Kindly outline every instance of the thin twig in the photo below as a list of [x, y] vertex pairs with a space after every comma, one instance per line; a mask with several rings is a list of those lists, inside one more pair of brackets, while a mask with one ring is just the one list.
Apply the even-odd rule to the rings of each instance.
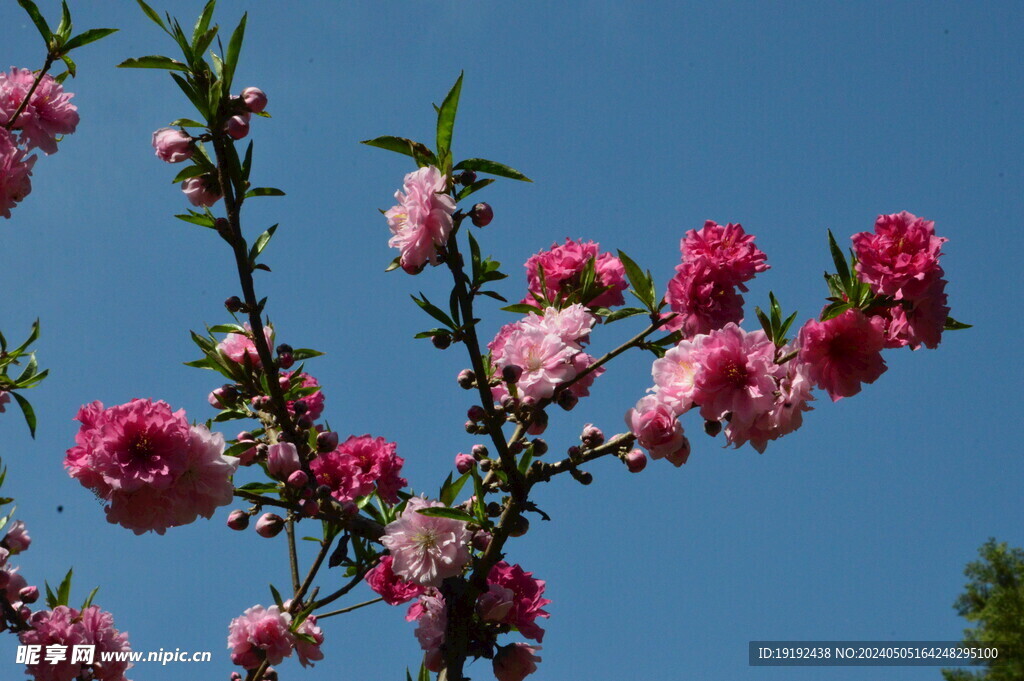
[[374, 599], [326, 613], [316, 615], [318, 620], [333, 616], [350, 612], [376, 603], [383, 601], [383, 597], [379, 597]]

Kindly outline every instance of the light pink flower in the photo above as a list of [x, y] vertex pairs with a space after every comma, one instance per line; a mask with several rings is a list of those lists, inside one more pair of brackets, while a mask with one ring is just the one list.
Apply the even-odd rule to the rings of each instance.
[[311, 461], [310, 466], [318, 485], [328, 485], [333, 497], [342, 502], [351, 501], [371, 493], [376, 489], [382, 500], [390, 504], [398, 503], [398, 491], [408, 483], [400, 474], [405, 460], [397, 455], [397, 444], [388, 442], [382, 437], [374, 438], [368, 435], [350, 437], [335, 450], [319, 456]]
[[191, 158], [194, 152], [193, 140], [190, 135], [182, 130], [168, 127], [159, 129], [152, 134], [152, 145], [155, 150], [155, 155], [162, 160], [169, 163], [178, 163]]
[[9, 551], [11, 555], [15, 555], [28, 549], [31, 543], [31, 539], [23, 521], [19, 520], [11, 524], [10, 528], [0, 544]]
[[455, 201], [444, 193], [447, 187], [447, 179], [436, 167], [428, 166], [408, 174], [404, 178], [404, 193], [400, 190], [394, 195], [399, 204], [385, 212], [392, 235], [388, 246], [400, 249], [400, 264], [405, 271], [414, 274], [422, 270], [426, 263], [438, 264], [437, 248], [445, 245], [453, 225], [452, 215], [456, 207]]
[[566, 345], [579, 349], [589, 342], [589, 335], [597, 320], [596, 316], [592, 314], [586, 306], [578, 303], [561, 309], [550, 307], [543, 310], [543, 316], [532, 313], [523, 321], [523, 325], [534, 326], [548, 333], [558, 336]]
[[[561, 301], [580, 288], [582, 272], [590, 260], [595, 260], [596, 283], [608, 289], [591, 300], [582, 302], [591, 307], [611, 307], [624, 304], [623, 292], [628, 286], [625, 279], [625, 269], [621, 261], [610, 253], [599, 253], [599, 244], [593, 242], [573, 241], [567, 238], [564, 245], [553, 244], [549, 250], [540, 252], [530, 257], [525, 264], [529, 291], [553, 302]], [[520, 302], [536, 306], [537, 302], [532, 295], [528, 295]], [[540, 274], [542, 268], [546, 290], [542, 290]]]
[[[21, 130], [22, 142], [28, 150], [37, 147], [48, 155], [58, 152], [56, 137], [74, 133], [80, 118], [77, 109], [69, 100], [75, 95], [64, 92], [62, 85], [49, 75], [43, 75], [29, 102], [11, 129]], [[25, 99], [35, 80], [35, 75], [31, 70], [12, 67], [10, 72], [0, 72], [0, 125], [6, 125]]]
[[47, 646], [67, 646], [68, 653], [63, 661], [51, 664], [41, 655], [39, 664], [26, 666], [26, 672], [37, 681], [73, 681], [88, 671], [89, 666], [79, 662], [71, 662], [71, 648], [76, 645], [94, 645], [95, 649], [91, 678], [101, 681], [126, 681], [125, 672], [134, 665], [127, 661], [101, 661], [104, 653], [115, 653], [131, 651], [127, 633], [121, 633], [114, 627], [113, 616], [94, 605], [80, 612], [67, 606], [59, 606], [50, 611], [40, 611], [33, 614], [30, 620], [31, 630], [19, 633], [19, 639], [22, 645], [39, 645], [45, 650]]
[[296, 641], [289, 629], [291, 622], [291, 615], [281, 611], [277, 605], [265, 608], [259, 604], [248, 609], [240, 616], [232, 620], [229, 626], [228, 647], [231, 651], [232, 662], [246, 669], [255, 669], [266, 659], [270, 664], [279, 664], [291, 654]]
[[[316, 624], [317, 620], [316, 615], [308, 615], [296, 629], [295, 634], [295, 648], [298, 659], [303, 667], [312, 666], [314, 661], [322, 660], [324, 656], [320, 648], [324, 640], [322, 629]], [[310, 637], [312, 642], [303, 639], [304, 635]]]
[[[808, 367], [795, 358], [789, 361], [776, 374], [777, 387], [775, 400], [769, 411], [758, 414], [750, 425], [731, 421], [725, 430], [727, 440], [737, 448], [748, 441], [759, 452], [763, 453], [769, 441], [777, 439], [798, 429], [803, 423], [803, 412], [814, 409], [808, 403], [813, 400], [811, 382], [808, 376]], [[793, 350], [788, 347], [781, 352], [788, 354]]]
[[727, 280], [720, 278], [721, 274], [703, 259], [692, 262], [687, 262], [677, 267], [677, 274], [669, 281], [666, 298], [671, 310], [679, 315], [664, 326], [667, 331], [681, 330], [686, 338], [699, 334], [705, 334], [731, 323], [740, 323], [743, 318], [743, 297], [737, 293], [734, 285]]
[[904, 211], [896, 214], [880, 215], [876, 220], [874, 232], [862, 232], [854, 235], [852, 239], [857, 259], [856, 272], [863, 281], [870, 283], [875, 292], [891, 296], [901, 293], [903, 298], [916, 298], [922, 295], [928, 286], [935, 271], [938, 267], [942, 244], [946, 242], [946, 238], [935, 236], [933, 222]]
[[672, 407], [653, 396], [645, 396], [638, 401], [634, 408], [626, 413], [626, 424], [637, 438], [638, 443], [647, 449], [654, 459], [667, 458], [677, 467], [685, 463], [690, 451], [689, 443]]
[[715, 279], [727, 286], [739, 286], [751, 279], [758, 273], [769, 269], [766, 260], [766, 254], [754, 245], [754, 235], [747, 235], [740, 224], [719, 225], [713, 221], [708, 220], [700, 230], [689, 230], [681, 241], [680, 248], [684, 262], [702, 261], [715, 272]]
[[728, 324], [721, 329], [713, 331], [702, 341], [694, 357], [700, 368], [695, 378], [692, 396], [694, 401], [701, 405], [700, 413], [706, 420], [721, 420], [727, 417], [739, 427], [749, 426], [757, 415], [770, 409], [775, 401], [774, 392], [776, 385], [774, 378], [777, 367], [774, 363], [775, 346], [762, 331], [746, 332], [734, 324]]
[[578, 352], [573, 356], [572, 363], [573, 370], [572, 375], [572, 379], [576, 379], [574, 383], [566, 390], [577, 398], [587, 397], [590, 393], [589, 389], [598, 377], [602, 375], [606, 370], [603, 366], [595, 369], [581, 378], [577, 378], [583, 371], [595, 361], [595, 358], [584, 352]]
[[365, 581], [370, 588], [377, 593], [390, 605], [397, 605], [407, 602], [423, 593], [425, 587], [402, 580], [392, 570], [393, 556], [385, 555], [375, 567], [366, 574]]
[[498, 681], [521, 681], [537, 670], [537, 663], [543, 660], [534, 653], [540, 650], [541, 646], [532, 646], [521, 642], [517, 642], [507, 646], [499, 646], [492, 662], [494, 675]]
[[[231, 361], [242, 364], [247, 358], [254, 368], [261, 368], [261, 361], [253, 339], [251, 327], [248, 322], [244, 324], [245, 332], [231, 332], [217, 345], [217, 349]], [[273, 348], [274, 334], [272, 326], [264, 325], [263, 330], [268, 348]]]
[[811, 381], [828, 392], [833, 401], [860, 393], [862, 383], [872, 383], [888, 369], [880, 353], [885, 344], [883, 329], [884, 320], [878, 317], [867, 318], [860, 310], [852, 309], [824, 322], [809, 320], [799, 332], [800, 361], [808, 365], [808, 373]]
[[499, 370], [509, 365], [519, 366], [524, 371], [516, 386], [522, 395], [539, 399], [552, 397], [557, 386], [570, 380], [576, 373], [571, 361], [578, 351], [575, 347], [566, 344], [560, 337], [532, 324], [522, 323], [512, 330], [499, 354], [494, 360], [494, 364]]
[[488, 584], [500, 586], [512, 592], [512, 605], [503, 622], [517, 628], [523, 636], [541, 642], [545, 632], [535, 621], [540, 617], [548, 618], [550, 614], [542, 608], [552, 602], [542, 596], [545, 590], [545, 581], [533, 578], [533, 573], [524, 571], [518, 564], [512, 565], [502, 560], [492, 568], [488, 575]]
[[9, 564], [0, 569], [0, 580], [7, 585], [3, 587], [4, 594], [14, 610], [18, 610], [24, 605], [21, 598], [21, 591], [28, 586], [27, 582], [24, 577], [18, 572], [19, 568]]
[[267, 469], [270, 475], [280, 480], [286, 480], [290, 474], [300, 469], [301, 463], [297, 449], [294, 444], [285, 442], [272, 445], [269, 447], [267, 455]]
[[439, 502], [432, 502], [420, 497], [413, 497], [408, 503], [401, 517], [385, 527], [385, 534], [381, 541], [389, 549], [394, 560], [392, 566], [394, 573], [404, 580], [425, 586], [440, 586], [443, 579], [460, 574], [470, 557], [467, 545], [471, 538], [465, 522], [453, 519], [427, 516], [417, 512], [421, 509], [445, 506]]
[[217, 181], [212, 175], [207, 174], [195, 177], [186, 178], [182, 183], [182, 190], [186, 197], [192, 205], [200, 207], [209, 207], [213, 205], [222, 198], [222, 193]]
[[31, 171], [36, 160], [36, 156], [26, 157], [25, 152], [18, 147], [12, 135], [0, 127], [0, 216], [10, 219], [10, 211], [31, 192]]
[[410, 608], [406, 616], [406, 621], [417, 621], [415, 635], [421, 647], [425, 651], [424, 664], [430, 671], [436, 672], [440, 671], [442, 662], [441, 647], [445, 640], [445, 632], [447, 624], [447, 615], [445, 599], [436, 588], [428, 588]]
[[652, 375], [656, 385], [649, 390], [663, 403], [670, 407], [677, 416], [687, 412], [693, 404], [693, 392], [698, 366], [696, 357], [705, 336], [700, 334], [689, 341], [682, 341], [667, 351], [664, 357], [655, 360], [652, 365]]

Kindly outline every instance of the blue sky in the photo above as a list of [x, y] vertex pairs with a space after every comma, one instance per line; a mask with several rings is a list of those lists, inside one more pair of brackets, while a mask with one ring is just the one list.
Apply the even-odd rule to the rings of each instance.
[[[244, 219], [250, 235], [281, 222], [258, 284], [282, 340], [328, 352], [309, 367], [325, 387], [328, 419], [342, 434], [372, 433], [396, 441], [415, 489], [437, 489], [454, 455], [474, 444], [461, 425], [471, 398], [453, 383], [466, 361], [458, 348], [441, 353], [411, 335], [432, 325], [409, 301], [409, 293], [446, 296], [444, 271], [382, 274], [391, 257], [381, 215], [409, 167], [405, 158], [356, 144], [383, 133], [431, 139], [432, 110], [462, 69], [466, 76], [455, 141], [455, 156], [484, 156], [518, 167], [536, 183], [499, 182], [484, 193], [497, 216], [480, 239], [512, 276], [499, 289], [511, 299], [523, 291], [522, 261], [558, 239], [584, 237], [627, 252], [665, 282], [678, 262], [678, 238], [707, 219], [744, 224], [773, 265], [750, 286], [747, 328], [770, 289], [804, 320], [823, 304], [827, 227], [843, 238], [871, 227], [876, 214], [906, 210], [933, 219], [947, 242], [944, 260], [953, 315], [976, 326], [947, 336], [937, 351], [889, 352], [887, 374], [857, 397], [832, 404], [822, 394], [803, 429], [757, 454], [752, 449], [724, 450], [686, 418], [695, 453], [681, 470], [660, 461], [631, 476], [615, 461], [598, 462], [590, 488], [559, 478], [536, 495], [555, 522], [536, 523], [508, 556], [547, 581], [551, 605], [541, 669], [534, 678], [876, 679], [877, 668], [748, 668], [746, 643], [753, 639], [956, 640], [965, 624], [950, 607], [963, 585], [962, 569], [989, 536], [1024, 546], [1020, 498], [1024, 469], [1019, 442], [1021, 216], [1024, 205], [1021, 129], [1024, 13], [1017, 2], [720, 2], [462, 3], [458, 2], [262, 3], [222, 0], [216, 20], [229, 27], [248, 9], [249, 31], [237, 82], [265, 89], [274, 118], [254, 121], [256, 183], [282, 187], [289, 196], [252, 202]], [[174, 220], [186, 203], [149, 147], [150, 132], [191, 110], [164, 72], [114, 70], [123, 58], [171, 51], [168, 39], [127, 1], [71, 4], [78, 27], [114, 26], [122, 32], [79, 53], [80, 76], [70, 84], [83, 121], [57, 154], [36, 164], [33, 193], [2, 226], [0, 329], [15, 338], [41, 317], [40, 361], [52, 375], [31, 397], [40, 416], [39, 438], [31, 440], [16, 413], [0, 417], [8, 484], [35, 541], [19, 560], [31, 582], [56, 581], [74, 564], [77, 598], [93, 587], [137, 649], [214, 650], [216, 662], [200, 667], [140, 665], [130, 676], [149, 681], [227, 677], [226, 624], [250, 605], [270, 601], [266, 583], [287, 581], [283, 543], [225, 529], [226, 514], [157, 536], [139, 536], [104, 521], [101, 506], [61, 469], [79, 405], [97, 399], [112, 405], [137, 397], [160, 398], [204, 421], [214, 375], [181, 366], [197, 356], [187, 330], [226, 321], [221, 301], [237, 292], [230, 252], [212, 233]], [[327, 659], [305, 677], [399, 679], [420, 657], [403, 610], [381, 606], [325, 621]], [[650, 357], [635, 353], [618, 360], [575, 412], [554, 414], [547, 438], [556, 454], [569, 446], [587, 421], [618, 433], [624, 413], [650, 384]], [[15, 3], [2, 5], [3, 65], [40, 66], [41, 40]], [[611, 349], [634, 330], [628, 321], [593, 335], [595, 350]], [[0, 642], [2, 676], [18, 678], [12, 638]], [[937, 679], [938, 668], [885, 669], [886, 678]], [[153, 3], [192, 23], [201, 2]], [[513, 317], [485, 306], [485, 334]], [[291, 660], [280, 667], [288, 679], [303, 673]], [[491, 677], [484, 663], [469, 668], [474, 679]], [[51, 17], [58, 3], [39, 2]]]

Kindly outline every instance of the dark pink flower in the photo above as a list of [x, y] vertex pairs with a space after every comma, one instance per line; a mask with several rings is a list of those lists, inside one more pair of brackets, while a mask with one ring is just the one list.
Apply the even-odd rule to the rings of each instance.
[[863, 281], [870, 283], [875, 292], [891, 296], [901, 293], [903, 298], [918, 298], [926, 290], [938, 265], [942, 245], [948, 239], [934, 235], [934, 222], [903, 212], [890, 215], [880, 215], [876, 220], [874, 232], [862, 232], [854, 235], [852, 239], [857, 259], [856, 272]]
[[[22, 141], [28, 150], [37, 147], [48, 155], [58, 152], [56, 137], [73, 133], [79, 122], [77, 108], [69, 101], [75, 95], [64, 92], [62, 85], [49, 75], [44, 75], [32, 95], [30, 101], [11, 128], [21, 131]], [[31, 70], [12, 67], [10, 72], [0, 72], [0, 125], [6, 125], [25, 99], [35, 80], [35, 75]]]
[[[573, 241], [567, 238], [564, 245], [553, 244], [549, 250], [540, 252], [530, 257], [525, 264], [529, 291], [553, 302], [561, 301], [580, 288], [582, 273], [589, 261], [595, 260], [596, 283], [607, 289], [591, 300], [582, 302], [591, 307], [611, 307], [624, 304], [623, 292], [628, 286], [625, 279], [625, 269], [621, 261], [610, 253], [599, 253], [599, 244], [593, 242]], [[528, 295], [520, 302], [539, 307], [532, 295]], [[540, 282], [541, 270], [543, 270], [545, 289]]]
[[441, 647], [444, 643], [447, 623], [447, 615], [445, 599], [437, 588], [428, 588], [419, 598], [417, 602], [411, 605], [406, 616], [406, 621], [417, 621], [415, 635], [421, 647], [425, 651], [424, 664], [430, 671], [439, 672], [442, 664]]
[[18, 147], [12, 135], [0, 127], [0, 216], [10, 219], [10, 211], [31, 192], [31, 171], [36, 160], [36, 156], [26, 157], [26, 153]]
[[693, 356], [699, 368], [694, 380], [692, 398], [700, 407], [701, 416], [708, 420], [717, 421], [727, 418], [739, 427], [748, 426], [760, 414], [769, 410], [775, 402], [774, 391], [776, 387], [774, 376], [778, 369], [774, 362], [775, 347], [762, 330], [748, 333], [734, 324], [728, 324], [721, 329], [713, 331], [702, 341]]
[[393, 573], [392, 569], [393, 557], [388, 555], [382, 557], [378, 565], [366, 574], [365, 580], [369, 587], [381, 596], [385, 602], [391, 605], [397, 605], [407, 602], [423, 593], [425, 588], [420, 585], [403, 580]]
[[85, 673], [90, 665], [72, 661], [71, 648], [77, 645], [95, 645], [94, 660], [91, 678], [101, 681], [126, 681], [125, 672], [133, 665], [127, 661], [101, 661], [104, 653], [130, 652], [127, 633], [121, 633], [114, 627], [113, 616], [94, 605], [81, 611], [65, 606], [59, 606], [50, 611], [40, 611], [33, 614], [30, 621], [32, 629], [18, 634], [21, 645], [39, 645], [45, 650], [47, 646], [67, 646], [67, 654], [64, 660], [54, 664], [41, 657], [39, 663], [27, 666], [26, 672], [37, 681], [73, 681]]
[[878, 317], [867, 318], [860, 310], [852, 309], [826, 321], [809, 320], [799, 332], [800, 361], [808, 365], [808, 374], [812, 382], [828, 392], [833, 401], [860, 393], [862, 383], [872, 383], [888, 369], [880, 353], [885, 344], [883, 329], [884, 320]]
[[343, 502], [351, 501], [371, 493], [376, 489], [382, 500], [390, 504], [398, 503], [398, 491], [408, 483], [400, 474], [405, 460], [397, 455], [397, 444], [388, 442], [382, 437], [374, 438], [368, 435], [350, 437], [334, 451], [320, 455], [311, 461], [310, 466], [317, 484], [330, 486], [333, 498]]
[[[322, 415], [325, 399], [317, 379], [304, 372], [296, 375], [292, 372], [283, 372], [281, 376], [283, 385], [286, 380], [290, 386], [294, 381], [303, 388], [316, 388], [318, 389], [300, 398], [306, 407], [306, 414], [315, 421]], [[295, 415], [295, 403], [299, 400], [289, 400], [286, 406], [291, 414]]]
[[[776, 372], [777, 387], [774, 402], [768, 411], [759, 413], [751, 423], [730, 422], [725, 431], [727, 440], [737, 448], [748, 441], [759, 452], [763, 453], [769, 441], [777, 439], [796, 430], [802, 425], [804, 412], [814, 409], [808, 403], [813, 400], [807, 366], [801, 363], [797, 357], [789, 361], [781, 370]], [[789, 354], [792, 350], [788, 347], [783, 350], [783, 354]]]
[[687, 262], [677, 267], [677, 274], [669, 281], [666, 298], [671, 310], [679, 315], [664, 326], [665, 330], [681, 330], [687, 338], [717, 330], [729, 323], [740, 323], [743, 318], [743, 297], [736, 292], [735, 286], [726, 279], [721, 278], [721, 273], [701, 258], [693, 262]]
[[543, 597], [546, 582], [533, 578], [533, 573], [524, 571], [519, 565], [510, 565], [502, 560], [494, 566], [488, 575], [488, 583], [500, 586], [512, 591], [512, 605], [504, 621], [517, 629], [525, 637], [541, 642], [545, 631], [535, 622], [538, 617], [550, 617], [543, 607], [552, 601]]
[[886, 309], [880, 315], [885, 321], [886, 348], [909, 346], [914, 351], [923, 345], [931, 349], [936, 348], [940, 342], [950, 310], [945, 292], [946, 280], [942, 278], [943, 270], [937, 267], [916, 298], [903, 297], [902, 292], [896, 296], [896, 305]]
[[715, 279], [727, 286], [739, 286], [751, 279], [758, 273], [769, 269], [766, 260], [766, 254], [754, 245], [754, 235], [747, 235], [740, 224], [719, 225], [713, 221], [708, 220], [700, 230], [689, 230], [681, 241], [680, 248], [684, 262], [704, 261], [715, 273]]

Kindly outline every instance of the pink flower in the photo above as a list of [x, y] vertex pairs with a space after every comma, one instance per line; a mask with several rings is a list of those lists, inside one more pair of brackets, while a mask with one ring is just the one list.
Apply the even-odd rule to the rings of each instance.
[[445, 640], [445, 632], [447, 624], [447, 615], [445, 599], [436, 588], [429, 588], [420, 596], [419, 601], [411, 606], [406, 617], [406, 621], [417, 621], [415, 635], [421, 647], [425, 651], [424, 664], [431, 671], [436, 672], [440, 671], [442, 662], [441, 647]]
[[697, 336], [691, 341], [682, 341], [667, 351], [663, 357], [654, 361], [652, 365], [652, 374], [655, 384], [650, 390], [660, 401], [670, 407], [677, 416], [687, 412], [693, 404], [693, 392], [698, 366], [696, 357], [705, 336]]
[[525, 643], [517, 642], [507, 646], [499, 646], [498, 650], [493, 659], [493, 671], [497, 681], [521, 681], [537, 670], [537, 662], [541, 662], [542, 658], [534, 654], [542, 648], [538, 646], [531, 646]]
[[297, 449], [293, 443], [279, 443], [270, 446], [267, 455], [267, 469], [270, 475], [280, 480], [285, 480], [294, 472], [300, 469], [301, 463]]
[[[313, 666], [313, 661], [323, 660], [324, 656], [320, 648], [324, 640], [324, 636], [321, 628], [316, 625], [317, 619], [315, 615], [308, 615], [296, 629], [295, 634], [295, 648], [300, 664], [304, 667]], [[309, 637], [312, 641], [307, 640], [303, 637]]]
[[23, 521], [19, 520], [11, 524], [10, 528], [0, 544], [9, 551], [11, 555], [15, 555], [28, 549], [31, 543], [31, 539], [27, 531]]
[[[246, 356], [253, 367], [260, 368], [261, 362], [253, 339], [251, 326], [246, 322], [244, 326], [245, 332], [231, 332], [217, 345], [217, 349], [226, 357], [232, 361], [240, 364], [244, 363]], [[263, 328], [264, 335], [268, 348], [273, 347], [274, 333], [272, 326], [266, 324]]]
[[950, 310], [945, 292], [946, 280], [942, 278], [943, 270], [936, 267], [916, 299], [904, 297], [901, 291], [896, 297], [896, 304], [892, 307], [886, 308], [880, 316], [885, 322], [886, 348], [909, 346], [914, 351], [922, 345], [932, 349], [936, 348], [940, 342]]
[[408, 174], [404, 178], [404, 193], [400, 190], [394, 195], [399, 204], [385, 212], [392, 235], [388, 246], [400, 249], [400, 264], [405, 271], [414, 274], [422, 270], [426, 263], [439, 264], [437, 248], [445, 245], [453, 225], [452, 215], [456, 207], [454, 200], [445, 194], [447, 187], [447, 179], [436, 167], [428, 166]]
[[366, 574], [365, 580], [369, 587], [381, 596], [385, 602], [391, 605], [397, 605], [407, 602], [423, 593], [424, 587], [400, 579], [392, 570], [393, 556], [385, 555], [375, 567]]
[[488, 584], [488, 591], [480, 595], [477, 601], [476, 608], [478, 614], [482, 620], [500, 622], [506, 620], [514, 603], [515, 594], [512, 590], [497, 584]]
[[[44, 650], [49, 646], [67, 646], [67, 654], [64, 660], [51, 664], [41, 655], [39, 663], [27, 666], [26, 672], [37, 681], [73, 681], [88, 673], [91, 665], [91, 678], [101, 681], [126, 681], [125, 673], [133, 664], [126, 661], [102, 661], [104, 653], [117, 653], [130, 651], [127, 633], [121, 633], [114, 627], [113, 616], [94, 605], [80, 612], [67, 606], [59, 606], [50, 611], [40, 611], [33, 614], [30, 620], [31, 630], [19, 633], [19, 639], [22, 645], [39, 645]], [[94, 645], [94, 664], [90, 665], [72, 661], [71, 648], [77, 645]]]
[[883, 331], [884, 320], [878, 317], [867, 318], [859, 309], [849, 309], [836, 317], [824, 322], [809, 320], [799, 332], [800, 361], [808, 365], [808, 374], [812, 382], [828, 392], [833, 401], [860, 393], [862, 383], [872, 383], [888, 369], [881, 355], [885, 342]]
[[216, 202], [222, 198], [222, 192], [215, 177], [209, 174], [185, 179], [182, 183], [182, 190], [191, 204], [200, 207], [208, 207], [213, 206]]
[[476, 461], [472, 455], [460, 453], [455, 456], [455, 462], [456, 470], [461, 474], [467, 473], [476, 466]]
[[289, 629], [291, 622], [291, 615], [283, 612], [275, 605], [268, 608], [257, 605], [248, 609], [240, 616], [232, 620], [229, 626], [228, 647], [231, 651], [232, 662], [246, 669], [255, 669], [266, 659], [270, 664], [279, 664], [291, 654], [296, 640]]
[[[737, 448], [748, 441], [759, 452], [763, 453], [768, 441], [777, 439], [796, 430], [803, 424], [803, 412], [814, 409], [807, 403], [814, 399], [811, 392], [812, 385], [808, 375], [808, 368], [796, 358], [789, 361], [776, 375], [777, 386], [775, 400], [769, 411], [759, 413], [750, 425], [731, 421], [725, 430], [727, 440]], [[788, 354], [793, 350], [788, 347], [781, 352]]]
[[685, 263], [677, 267], [677, 274], [669, 281], [666, 298], [672, 311], [678, 313], [677, 317], [664, 326], [665, 330], [682, 330], [684, 336], [689, 338], [699, 334], [705, 334], [731, 323], [740, 323], [743, 318], [743, 297], [737, 293], [733, 284], [722, 276], [732, 276], [731, 272], [726, 271], [725, 275], [703, 259]]
[[400, 475], [404, 460], [397, 455], [397, 444], [388, 442], [382, 437], [374, 438], [368, 435], [350, 437], [335, 450], [319, 456], [311, 461], [310, 466], [318, 485], [326, 485], [331, 488], [332, 497], [342, 502], [351, 501], [371, 493], [376, 489], [382, 500], [390, 504], [398, 503], [398, 491], [408, 483]]
[[575, 347], [568, 345], [559, 337], [534, 324], [520, 322], [508, 334], [503, 347], [498, 350], [493, 363], [499, 370], [511, 364], [524, 370], [516, 386], [522, 395], [539, 399], [552, 397], [557, 386], [570, 380], [575, 374], [572, 360], [578, 351]]
[[401, 517], [385, 527], [385, 534], [381, 541], [389, 549], [394, 560], [392, 566], [394, 573], [404, 580], [425, 586], [440, 586], [443, 579], [460, 574], [470, 557], [467, 545], [471, 537], [465, 522], [453, 519], [427, 516], [419, 513], [420, 509], [445, 506], [439, 502], [432, 502], [420, 497], [414, 497], [409, 500]]
[[706, 420], [721, 420], [727, 417], [739, 427], [749, 426], [757, 415], [770, 409], [775, 401], [774, 391], [776, 387], [774, 377], [777, 367], [774, 363], [775, 346], [761, 330], [749, 333], [734, 324], [727, 324], [723, 329], [712, 331], [701, 343], [694, 356], [700, 368], [694, 380], [693, 400], [701, 406], [700, 413]]
[[167, 163], [177, 163], [191, 158], [194, 152], [193, 140], [190, 135], [182, 130], [168, 127], [159, 129], [152, 134], [152, 146], [154, 147], [156, 156]]
[[0, 216], [10, 219], [10, 210], [31, 192], [31, 171], [36, 160], [36, 155], [25, 159], [25, 152], [17, 146], [13, 137], [8, 131], [0, 127]]
[[[625, 268], [620, 260], [609, 253], [600, 253], [598, 244], [593, 242], [573, 241], [567, 238], [564, 245], [553, 244], [549, 250], [540, 252], [530, 257], [525, 264], [530, 292], [553, 302], [563, 301], [570, 295], [579, 290], [582, 273], [589, 261], [595, 260], [596, 284], [607, 289], [592, 299], [580, 302], [591, 307], [611, 307], [624, 304], [623, 292], [628, 286], [625, 279]], [[539, 306], [532, 294], [520, 301], [530, 305]], [[542, 269], [546, 288], [542, 288], [540, 277]]]
[[727, 286], [741, 286], [745, 282], [751, 279], [758, 273], [769, 269], [766, 260], [766, 254], [755, 246], [753, 235], [747, 235], [740, 224], [719, 225], [709, 219], [701, 230], [689, 230], [681, 241], [680, 248], [684, 262], [702, 261], [715, 272], [715, 278]]
[[876, 220], [874, 233], [862, 232], [854, 235], [852, 239], [857, 259], [856, 272], [863, 281], [870, 283], [875, 292], [891, 296], [901, 293], [903, 298], [916, 298], [922, 295], [927, 288], [938, 265], [942, 245], [948, 239], [934, 235], [934, 222], [903, 212], [890, 215], [880, 215]]
[[[70, 103], [73, 94], [64, 92], [62, 85], [49, 75], [44, 75], [33, 93], [29, 103], [18, 117], [11, 129], [21, 130], [22, 141], [28, 150], [37, 147], [49, 155], [57, 152], [56, 137], [74, 133], [80, 118], [76, 107]], [[6, 125], [26, 98], [35, 80], [35, 75], [31, 70], [12, 67], [10, 73], [0, 71], [0, 125]]]
[[543, 607], [551, 603], [549, 599], [543, 598], [546, 582], [533, 578], [533, 573], [524, 571], [518, 564], [514, 565], [501, 561], [494, 566], [488, 575], [488, 583], [508, 589], [512, 592], [512, 606], [503, 621], [518, 629], [523, 636], [541, 642], [545, 631], [535, 622], [538, 617], [550, 617]]
[[689, 443], [672, 407], [653, 396], [645, 396], [638, 401], [635, 407], [626, 413], [626, 424], [637, 438], [639, 444], [649, 450], [653, 459], [667, 458], [678, 467], [684, 463], [688, 457], [690, 449]]
[[264, 110], [268, 102], [268, 97], [261, 89], [254, 87], [248, 87], [242, 90], [240, 96], [248, 110], [253, 113], [259, 113]]
[[[315, 421], [321, 416], [324, 408], [325, 397], [316, 378], [304, 372], [297, 375], [293, 372], [283, 372], [281, 376], [283, 385], [291, 385], [294, 380], [303, 388], [316, 388], [318, 389], [300, 398], [306, 407], [306, 414]], [[286, 405], [290, 414], [295, 415], [295, 403], [300, 400], [289, 400]]]

